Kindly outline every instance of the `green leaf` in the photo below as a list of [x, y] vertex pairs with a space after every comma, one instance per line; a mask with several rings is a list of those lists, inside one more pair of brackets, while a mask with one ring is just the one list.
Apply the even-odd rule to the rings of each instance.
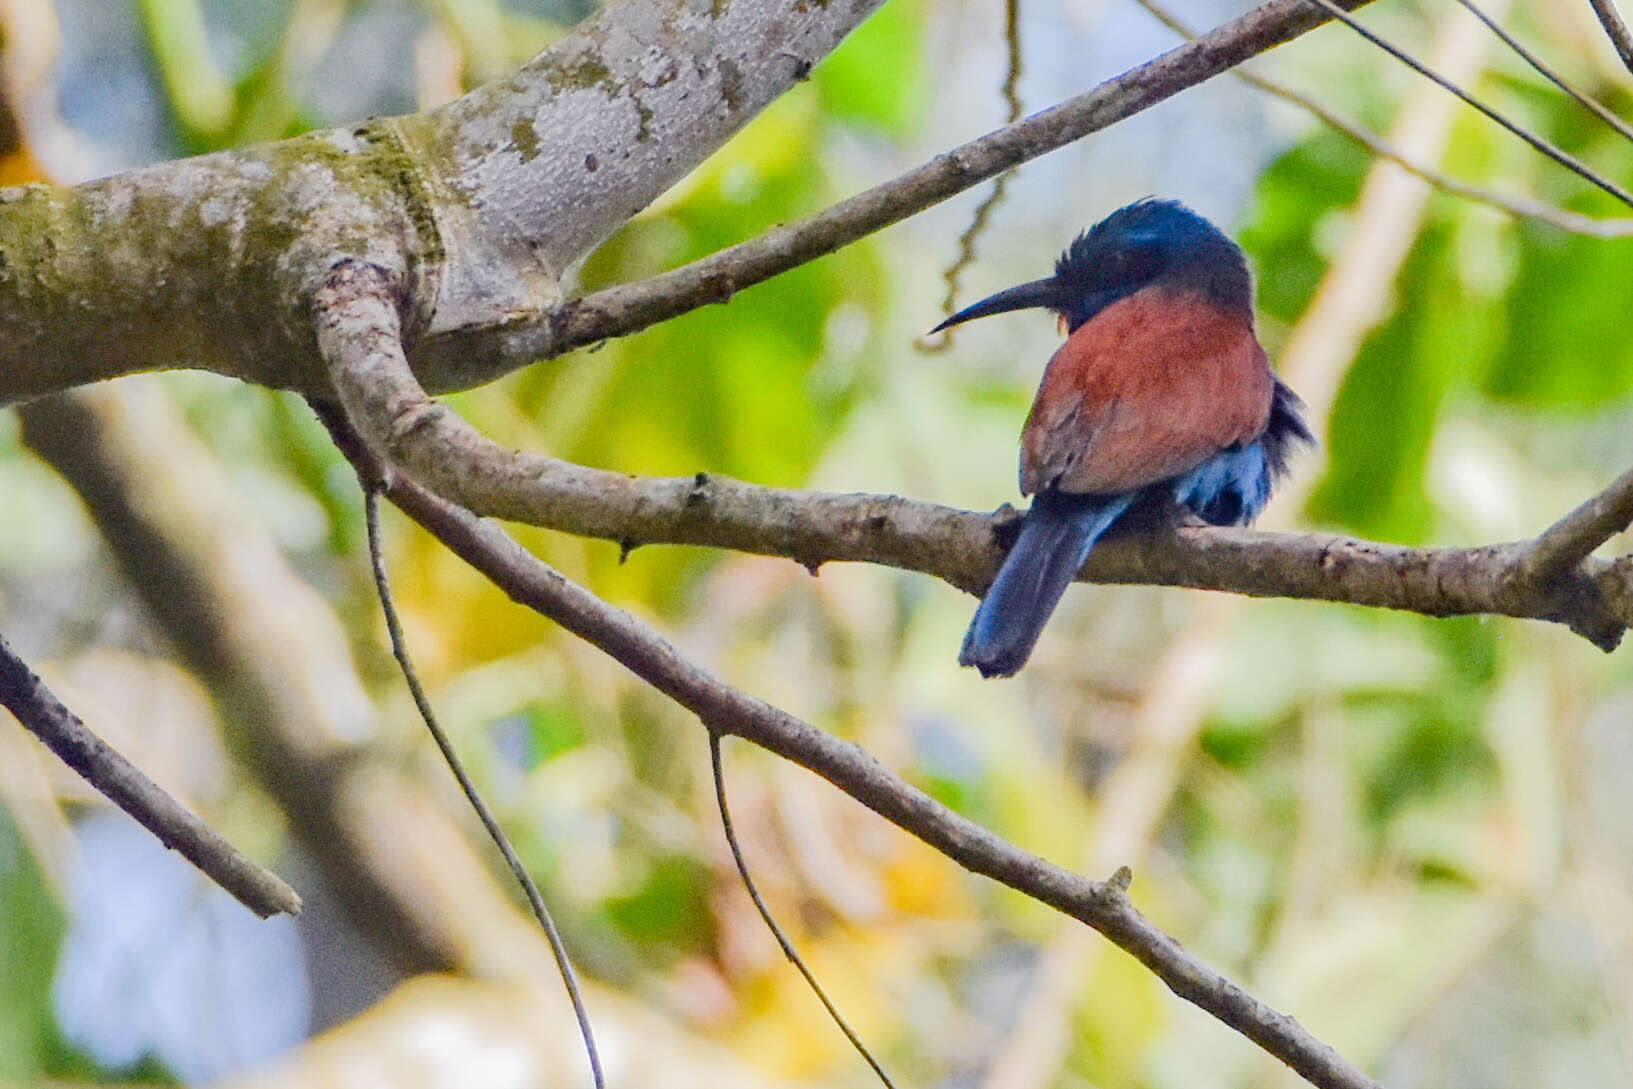
[[568, 701], [538, 701], [529, 705], [523, 712], [528, 726], [528, 766], [532, 767], [579, 747], [585, 742], [587, 735], [581, 708]]
[[1370, 161], [1365, 151], [1343, 136], [1324, 129], [1278, 158], [1261, 176], [1249, 220], [1239, 233], [1240, 243], [1252, 257], [1258, 274], [1258, 305], [1266, 316], [1290, 324], [1303, 314], [1327, 269], [1327, 257], [1318, 250], [1318, 232], [1326, 216], [1352, 205]]
[[19, 1081], [34, 1080], [63, 1062], [62, 1046], [55, 1032], [49, 1000], [55, 953], [65, 928], [64, 918], [4, 810], [0, 810], [0, 937], [0, 1008], [6, 1011], [0, 1019], [0, 1078]]
[[708, 886], [707, 871], [695, 860], [681, 855], [667, 855], [655, 861], [638, 891], [630, 896], [607, 901], [605, 909], [614, 926], [644, 946], [669, 946], [683, 952], [693, 952], [706, 948], [709, 938], [707, 895]]
[[155, 60], [177, 118], [194, 138], [207, 143], [222, 137], [232, 120], [234, 107], [232, 88], [216, 63], [209, 44], [200, 0], [141, 0], [140, 7]]
[[1590, 408], [1633, 392], [1633, 339], [1627, 335], [1628, 300], [1633, 299], [1633, 243], [1564, 235], [1542, 225], [1521, 227], [1520, 268], [1505, 307], [1509, 335], [1485, 377], [1483, 392], [1495, 399], [1535, 407]]
[[923, 114], [925, 81], [922, 61], [923, 7], [914, 0], [896, 0], [883, 6], [848, 37], [846, 41], [817, 67], [813, 77], [827, 112], [834, 117], [898, 137], [907, 136]]
[[1500, 338], [1501, 316], [1466, 295], [1456, 267], [1452, 233], [1444, 223], [1432, 222], [1419, 238], [1397, 281], [1398, 311], [1369, 337], [1347, 374], [1334, 405], [1329, 440], [1329, 471], [1310, 501], [1311, 516], [1368, 535], [1405, 543], [1422, 542], [1432, 534], [1433, 511], [1425, 491], [1425, 473], [1434, 432], [1449, 393], [1474, 384]]

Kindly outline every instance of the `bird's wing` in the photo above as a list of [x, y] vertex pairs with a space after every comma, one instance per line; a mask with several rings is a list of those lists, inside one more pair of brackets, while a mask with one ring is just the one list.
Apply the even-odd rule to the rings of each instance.
[[1021, 483], [1024, 494], [1052, 488], [1075, 494], [1109, 494], [1130, 491], [1187, 472], [1218, 451], [1250, 442], [1264, 431], [1270, 410], [1274, 378], [1248, 320], [1194, 293], [1152, 287], [1118, 301], [1078, 328], [1050, 361], [1022, 435]]

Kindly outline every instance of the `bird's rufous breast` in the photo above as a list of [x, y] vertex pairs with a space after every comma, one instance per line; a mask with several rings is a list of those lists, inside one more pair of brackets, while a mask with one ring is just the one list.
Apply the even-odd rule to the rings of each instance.
[[1107, 307], [1073, 332], [1049, 362], [1022, 434], [1021, 489], [1025, 495], [1052, 488], [1071, 494], [1122, 493], [1185, 473], [1219, 451], [1250, 442], [1264, 432], [1270, 411], [1274, 380], [1268, 361], [1254, 334], [1251, 315], [1222, 306], [1196, 292], [1151, 285]]

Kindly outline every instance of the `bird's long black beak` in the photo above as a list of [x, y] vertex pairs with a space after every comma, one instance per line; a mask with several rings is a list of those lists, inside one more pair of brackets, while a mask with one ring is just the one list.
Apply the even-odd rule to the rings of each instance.
[[1055, 277], [1025, 283], [996, 293], [957, 312], [940, 323], [929, 332], [933, 334], [970, 320], [1004, 312], [1039, 307], [1055, 309], [1060, 303], [1060, 287]]

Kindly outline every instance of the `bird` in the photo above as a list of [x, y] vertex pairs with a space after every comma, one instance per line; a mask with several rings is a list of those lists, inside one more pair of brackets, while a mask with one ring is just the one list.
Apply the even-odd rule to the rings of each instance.
[[1298, 446], [1315, 444], [1299, 397], [1275, 375], [1254, 331], [1253, 280], [1242, 249], [1211, 222], [1178, 201], [1147, 197], [1125, 206], [1077, 236], [1058, 259], [1052, 276], [1000, 291], [953, 314], [931, 330], [932, 334], [974, 319], [1027, 308], [1052, 310], [1066, 339], [1047, 364], [1020, 438], [1019, 491], [1033, 498], [1016, 538], [979, 605], [962, 645], [959, 660], [989, 678], [1013, 676], [1026, 663], [1058, 602], [1101, 536], [1133, 507], [1150, 500], [1184, 509], [1212, 525], [1248, 524], [1261, 512]]

